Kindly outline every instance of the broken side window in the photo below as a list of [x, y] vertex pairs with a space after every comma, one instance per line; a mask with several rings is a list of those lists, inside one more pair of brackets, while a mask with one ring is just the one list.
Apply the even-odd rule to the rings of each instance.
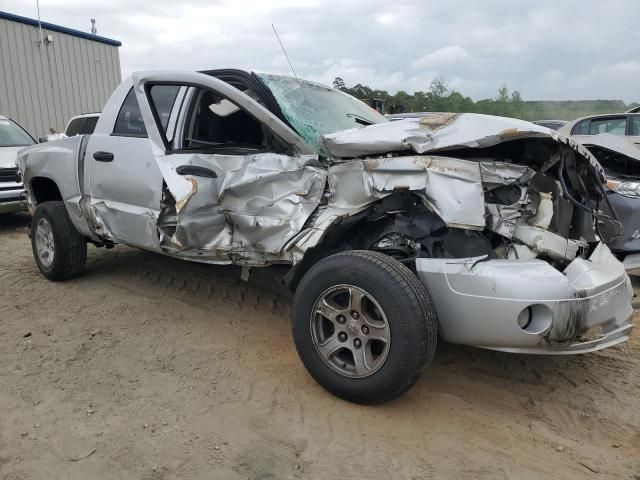
[[[160, 84], [147, 84], [147, 97], [167, 149], [171, 151], [178, 151], [232, 155], [244, 155], [268, 152], [291, 155], [292, 148], [275, 134], [269, 127], [258, 120], [248, 111], [217, 91], [209, 88], [176, 83], [176, 84], [158, 83]], [[246, 87], [242, 92], [259, 103], [257, 95]]]
[[266, 150], [268, 144], [262, 124], [244, 110], [219, 94], [210, 90], [198, 89], [193, 94], [190, 109], [190, 114], [187, 120], [184, 136], [184, 148], [188, 149], [217, 148], [231, 148], [244, 150], [248, 153], [258, 150]]
[[[288, 148], [270, 132], [272, 131], [242, 108], [216, 91], [207, 88], [181, 85], [158, 84], [149, 86], [149, 99], [164, 137], [170, 150], [210, 153], [219, 153], [239, 155], [270, 151], [282, 153]], [[250, 91], [243, 92], [253, 98]]]

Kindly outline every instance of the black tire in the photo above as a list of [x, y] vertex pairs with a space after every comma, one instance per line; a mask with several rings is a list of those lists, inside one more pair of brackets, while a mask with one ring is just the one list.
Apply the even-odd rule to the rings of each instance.
[[[61, 281], [75, 278], [81, 274], [86, 263], [87, 247], [84, 239], [75, 228], [62, 201], [49, 201], [38, 205], [32, 220], [31, 229], [31, 240], [33, 254], [38, 268], [45, 277], [53, 281]], [[38, 232], [38, 225], [48, 223], [51, 229], [53, 245], [53, 258], [50, 264], [38, 254], [37, 240]]]
[[[299, 356], [312, 377], [329, 392], [343, 399], [360, 404], [375, 404], [389, 401], [401, 395], [415, 384], [424, 368], [432, 361], [436, 349], [437, 337], [437, 326], [436, 315], [429, 296], [425, 288], [411, 271], [397, 260], [378, 252], [355, 250], [332, 255], [315, 264], [303, 277], [295, 292], [293, 304], [293, 336]], [[313, 313], [318, 299], [325, 298], [326, 292], [341, 285], [353, 286], [369, 294], [379, 305], [384, 313], [390, 334], [386, 356], [378, 370], [363, 378], [355, 378], [339, 372], [326, 361], [316, 347], [314, 327], [317, 316]], [[346, 328], [331, 321], [337, 327], [333, 334], [338, 335], [337, 330]]]

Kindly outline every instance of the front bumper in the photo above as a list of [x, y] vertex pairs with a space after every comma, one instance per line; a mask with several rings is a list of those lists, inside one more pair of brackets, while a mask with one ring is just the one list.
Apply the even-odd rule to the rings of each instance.
[[588, 260], [579, 258], [572, 261], [561, 273], [543, 260], [514, 261], [510, 260], [486, 260], [482, 258], [450, 259], [417, 259], [416, 266], [418, 277], [426, 286], [434, 303], [441, 335], [448, 342], [518, 353], [563, 354], [592, 352], [626, 341], [633, 326], [631, 301], [633, 290], [624, 267], [604, 244], [599, 244]]
[[27, 201], [26, 192], [22, 184], [16, 183], [0, 182], [0, 214], [12, 213], [27, 210]]

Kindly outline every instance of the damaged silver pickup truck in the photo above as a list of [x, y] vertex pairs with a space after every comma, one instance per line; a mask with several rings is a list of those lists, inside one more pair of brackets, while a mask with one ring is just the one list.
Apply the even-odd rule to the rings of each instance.
[[121, 243], [191, 261], [242, 266], [245, 274], [252, 268], [277, 264], [290, 265], [284, 281], [293, 293], [293, 336], [301, 359], [312, 376], [333, 394], [360, 403], [386, 402], [408, 390], [434, 355], [438, 335], [449, 342], [511, 352], [557, 354], [590, 352], [626, 341], [632, 328], [631, 286], [623, 266], [600, 240], [605, 226], [615, 221], [602, 213], [604, 172], [588, 150], [555, 132], [528, 122], [474, 114], [437, 114], [391, 122], [351, 96], [315, 83], [285, 77], [230, 70], [138, 73], [121, 84], [107, 103], [92, 135], [73, 137], [30, 148], [18, 157], [34, 218], [30, 234], [36, 263], [46, 278], [62, 280], [78, 276], [84, 267], [87, 243], [108, 247]]

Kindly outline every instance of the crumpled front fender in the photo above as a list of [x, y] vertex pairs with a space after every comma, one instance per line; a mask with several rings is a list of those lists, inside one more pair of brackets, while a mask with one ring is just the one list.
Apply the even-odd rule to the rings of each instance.
[[350, 161], [332, 165], [329, 169], [329, 183], [332, 194], [331, 207], [358, 210], [395, 192], [410, 191], [418, 195], [429, 208], [441, 218], [448, 226], [476, 230], [485, 229], [485, 208], [482, 181], [481, 162], [446, 157], [430, 156], [402, 156], [396, 157]]

